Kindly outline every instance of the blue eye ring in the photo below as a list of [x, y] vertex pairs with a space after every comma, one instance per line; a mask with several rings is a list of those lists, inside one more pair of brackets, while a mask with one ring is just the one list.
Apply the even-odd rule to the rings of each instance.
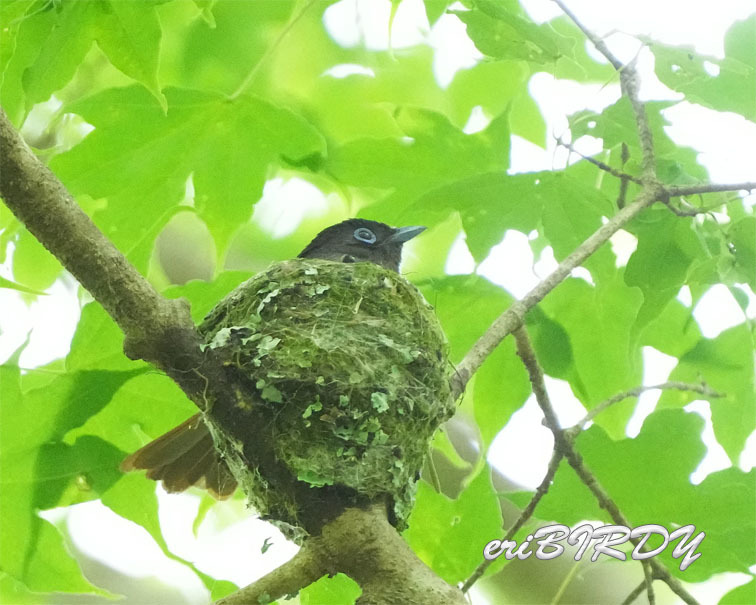
[[377, 238], [375, 234], [369, 229], [365, 227], [360, 227], [355, 230], [353, 234], [354, 238], [359, 241], [368, 244], [372, 244], [376, 242]]

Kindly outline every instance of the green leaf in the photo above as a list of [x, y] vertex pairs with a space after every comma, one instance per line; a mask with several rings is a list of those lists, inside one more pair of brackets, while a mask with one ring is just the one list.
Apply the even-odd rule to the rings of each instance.
[[[576, 445], [587, 466], [630, 522], [632, 527], [648, 523], [660, 524], [670, 531], [675, 527], [691, 524], [707, 534], [699, 549], [703, 555], [682, 573], [679, 568], [679, 561], [670, 556], [672, 548], [668, 547], [661, 557], [672, 573], [688, 581], [700, 581], [722, 571], [746, 571], [756, 558], [752, 536], [755, 530], [752, 510], [756, 503], [755, 487], [756, 471], [746, 473], [734, 468], [711, 474], [698, 486], [691, 485], [688, 478], [703, 457], [705, 448], [700, 439], [703, 422], [697, 414], [674, 409], [654, 412], [646, 420], [638, 437], [614, 442], [596, 425], [579, 436]], [[577, 478], [569, 465], [561, 464], [553, 485], [536, 510], [537, 517], [572, 525], [588, 519], [610, 520], [606, 512], [599, 508], [590, 492]], [[733, 525], [733, 518], [739, 519], [739, 524]]]
[[13, 289], [22, 292], [39, 296], [46, 295], [46, 292], [27, 287], [27, 286], [8, 280], [0, 276], [0, 288]]
[[498, 499], [491, 482], [490, 470], [486, 464], [455, 500], [436, 492], [425, 482], [419, 482], [416, 504], [409, 519], [409, 528], [404, 535], [416, 554], [447, 582], [454, 584], [465, 579], [482, 560], [483, 547], [492, 539], [501, 534], [502, 520]]
[[447, 216], [450, 211], [455, 210], [460, 213], [465, 231], [468, 248], [477, 262], [482, 262], [489, 254], [491, 247], [499, 243], [507, 229], [515, 229], [527, 233], [539, 227], [542, 220], [545, 234], [554, 248], [557, 259], [561, 260], [574, 250], [581, 241], [600, 226], [602, 215], [611, 213], [611, 204], [602, 194], [561, 172], [542, 172], [508, 175], [500, 172], [475, 175], [432, 190], [420, 197], [403, 215], [405, 220], [434, 224]]
[[111, 89], [69, 107], [97, 129], [70, 151], [53, 159], [53, 168], [74, 195], [86, 193], [94, 197], [107, 198], [107, 208], [94, 214], [94, 221], [138, 267], [145, 268], [156, 235], [183, 197], [186, 181], [192, 174], [195, 188], [194, 205], [216, 241], [218, 250], [223, 254], [231, 236], [250, 217], [253, 205], [260, 199], [270, 164], [282, 162], [282, 158], [300, 158], [322, 150], [323, 142], [318, 133], [301, 117], [251, 96], [244, 96], [232, 101], [216, 94], [180, 89], [167, 89], [168, 112], [165, 116], [141, 88]]
[[628, 261], [624, 276], [626, 285], [639, 287], [643, 293], [644, 303], [638, 313], [635, 323], [635, 329], [641, 329], [660, 314], [669, 301], [677, 295], [681, 286], [687, 282], [690, 267], [697, 258], [706, 257], [706, 253], [693, 230], [693, 219], [677, 217], [665, 209], [650, 209], [631, 225], [630, 230], [638, 239], [637, 248]]
[[[109, 444], [85, 440], [76, 442], [72, 447], [61, 442], [68, 430], [81, 425], [106, 404], [114, 391], [134, 374], [109, 372], [78, 372], [58, 377], [45, 387], [22, 394], [19, 383], [19, 370], [12, 366], [0, 366], [1, 401], [0, 414], [0, 510], [6, 530], [0, 545], [0, 563], [2, 569], [33, 591], [107, 594], [90, 584], [82, 575], [77, 562], [67, 552], [62, 537], [54, 527], [36, 515], [39, 509], [91, 498], [89, 491], [102, 488], [111, 482], [117, 458]], [[82, 397], [73, 397], [74, 392]]]
[[227, 271], [220, 273], [211, 283], [199, 280], [193, 280], [181, 286], [171, 286], [161, 293], [168, 298], [186, 298], [191, 304], [192, 319], [198, 324], [206, 316], [219, 301], [236, 287], [251, 276], [250, 272], [240, 271]]
[[201, 17], [207, 24], [211, 29], [215, 29], [216, 25], [215, 19], [213, 13], [213, 8], [217, 1], [218, 0], [194, 0], [194, 2], [197, 7], [201, 12]]
[[161, 27], [155, 7], [147, 5], [117, 0], [106, 0], [96, 5], [100, 8], [94, 27], [93, 34], [98, 44], [113, 65], [125, 74], [143, 84], [159, 102], [164, 111], [167, 110], [167, 101], [161, 91], [158, 79], [158, 65], [161, 36]]
[[326, 603], [330, 605], [352, 605], [360, 595], [362, 591], [359, 586], [350, 578], [342, 573], [338, 573], [332, 577], [324, 576], [314, 583], [299, 592], [299, 600], [302, 605], [320, 605]]
[[[670, 375], [670, 380], [692, 383], [704, 382], [717, 392], [724, 393], [726, 397], [710, 399], [714, 432], [717, 439], [733, 462], [737, 462], [746, 440], [756, 427], [756, 396], [753, 360], [754, 341], [747, 324], [742, 324], [724, 331], [714, 339], [702, 338], [687, 352], [681, 357], [677, 366]], [[665, 391], [659, 401], [659, 407], [678, 407], [704, 397], [699, 394], [680, 391]]]
[[50, 287], [62, 272], [63, 268], [59, 261], [28, 231], [22, 230], [20, 234], [15, 247], [13, 258], [13, 275], [16, 280], [22, 283], [27, 287], [39, 291], [43, 291]]
[[560, 54], [560, 46], [564, 44], [555, 31], [547, 26], [538, 25], [525, 16], [518, 4], [507, 2], [503, 3], [490, 0], [478, 0], [475, 4], [476, 8], [468, 11], [452, 11], [466, 26], [468, 35], [482, 53], [495, 58], [524, 60], [539, 64], [555, 62]]
[[485, 444], [489, 445], [501, 429], [506, 425], [512, 414], [524, 404], [532, 391], [524, 367], [516, 355], [514, 343], [511, 338], [500, 344], [497, 348], [486, 360], [476, 374], [473, 393], [475, 418]]
[[756, 601], [756, 579], [752, 579], [751, 581], [746, 583], [731, 590], [720, 599], [719, 605], [750, 605]]
[[451, 0], [423, 0], [429, 24], [432, 25], [446, 12], [447, 7], [451, 4]]
[[[632, 326], [641, 304], [642, 295], [638, 291], [623, 284], [622, 273], [618, 272], [613, 279], [605, 279], [594, 288], [581, 279], [570, 278], [561, 283], [539, 306], [547, 316], [558, 323], [568, 335], [574, 361], [575, 373], [569, 378], [572, 389], [581, 401], [589, 409], [604, 399], [641, 384], [641, 351], [632, 334]], [[596, 418], [596, 422], [616, 438], [623, 436], [626, 423], [632, 413], [632, 407], [620, 404], [611, 407]]]
[[[384, 222], [399, 224], [418, 214], [406, 211], [409, 204], [441, 184], [452, 182], [470, 175], [496, 170], [505, 171], [509, 164], [509, 140], [508, 117], [506, 113], [493, 120], [485, 130], [469, 135], [454, 127], [444, 115], [428, 110], [410, 107], [400, 107], [394, 115], [397, 124], [411, 141], [394, 138], [370, 139], [366, 138], [355, 140], [330, 150], [325, 170], [342, 182], [367, 189], [381, 190], [384, 199], [359, 213], [367, 218], [376, 218]], [[437, 216], [439, 222], [446, 217], [445, 213]]]
[[[25, 36], [28, 27], [30, 35], [35, 37], [43, 26], [47, 29], [46, 35], [39, 42], [36, 55], [23, 74], [23, 86], [25, 94], [25, 111], [28, 112], [34, 104], [45, 101], [56, 91], [64, 87], [71, 79], [92, 44], [92, 32], [95, 2], [69, 2], [62, 5], [61, 10], [45, 11], [29, 19], [22, 27], [20, 34]], [[33, 23], [38, 19], [40, 23]]]
[[756, 217], [750, 216], [741, 219], [731, 224], [728, 230], [728, 238], [734, 248], [732, 252], [735, 260], [735, 266], [740, 278], [751, 286], [752, 291], [756, 291]]
[[[655, 57], [655, 71], [661, 82], [670, 88], [684, 94], [687, 100], [720, 111], [730, 111], [738, 113], [752, 121], [756, 121], [756, 97], [753, 93], [756, 88], [756, 14], [741, 21], [736, 21], [725, 34], [725, 56], [723, 60], [698, 54], [692, 46], [673, 47], [650, 41], [646, 41]], [[711, 70], [716, 69], [716, 75], [712, 75]]]

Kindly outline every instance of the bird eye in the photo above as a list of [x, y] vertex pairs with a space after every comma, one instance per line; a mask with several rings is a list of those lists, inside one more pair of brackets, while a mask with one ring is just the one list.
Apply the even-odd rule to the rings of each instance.
[[368, 244], [372, 244], [376, 242], [376, 236], [370, 229], [363, 227], [354, 230], [354, 238], [360, 241]]

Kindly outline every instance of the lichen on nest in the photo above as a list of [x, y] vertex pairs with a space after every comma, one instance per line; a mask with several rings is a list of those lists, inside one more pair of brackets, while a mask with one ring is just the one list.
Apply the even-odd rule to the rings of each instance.
[[[200, 327], [207, 346], [221, 356], [227, 366], [247, 378], [249, 387], [239, 413], [258, 405], [269, 413], [270, 422], [262, 430], [272, 432], [276, 455], [298, 479], [313, 486], [340, 485], [369, 498], [390, 496], [399, 530], [405, 527], [415, 486], [433, 431], [454, 412], [448, 378], [447, 342], [432, 308], [415, 287], [399, 275], [371, 263], [341, 263], [312, 259], [296, 259], [277, 263], [241, 285], [216, 306]], [[247, 468], [241, 443], [231, 441], [213, 426], [212, 412], [208, 420], [216, 443], [253, 506], [262, 516], [278, 522], [284, 529], [296, 530], [298, 505], [269, 489], [265, 478]]]

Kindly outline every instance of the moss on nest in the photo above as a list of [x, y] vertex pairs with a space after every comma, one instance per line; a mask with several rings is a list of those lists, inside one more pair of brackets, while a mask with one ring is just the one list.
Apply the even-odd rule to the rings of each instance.
[[[366, 497], [391, 496], [399, 529], [403, 528], [411, 507], [414, 487], [426, 454], [429, 440], [438, 426], [454, 413], [448, 381], [447, 343], [433, 310], [416, 288], [399, 275], [371, 263], [346, 264], [312, 259], [296, 259], [275, 264], [238, 287], [214, 308], [200, 327], [208, 346], [221, 355], [228, 367], [240, 371], [250, 382], [243, 406], [260, 406], [270, 414], [270, 424], [262, 429], [273, 433], [276, 455], [300, 480], [315, 486], [343, 485]], [[234, 442], [213, 428], [210, 417], [211, 431], [235, 476], [258, 512], [291, 532], [297, 528], [297, 502], [290, 502], [267, 486], [266, 479], [246, 467], [242, 444]]]

